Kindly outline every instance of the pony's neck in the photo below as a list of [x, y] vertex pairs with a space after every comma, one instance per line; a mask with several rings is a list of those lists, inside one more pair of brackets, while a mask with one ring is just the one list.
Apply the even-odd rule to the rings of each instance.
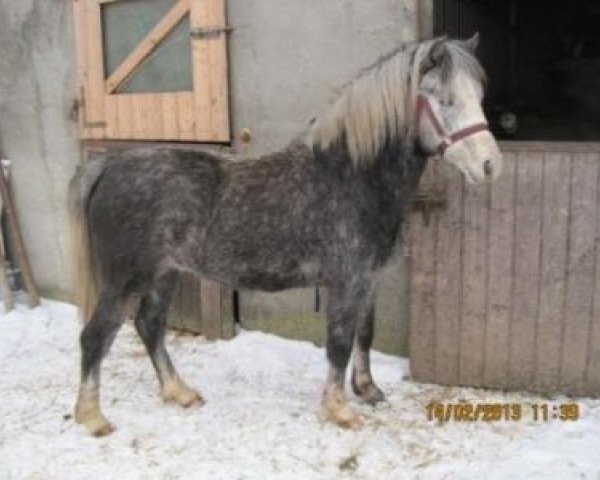
[[388, 143], [380, 152], [372, 168], [372, 174], [377, 180], [380, 195], [385, 198], [386, 207], [392, 212], [399, 212], [411, 203], [417, 190], [422, 175], [427, 163], [428, 157], [415, 146], [414, 142], [397, 141]]
[[411, 137], [414, 106], [414, 87], [418, 82], [411, 81], [412, 77], [419, 74], [414, 67], [424, 49], [423, 44], [414, 44], [394, 51], [382, 57], [373, 65], [362, 72], [357, 78], [347, 85], [329, 110], [316, 121], [312, 129], [312, 135], [315, 148], [325, 151], [343, 146], [347, 151], [354, 167], [358, 169], [369, 167], [389, 144], [407, 140]]

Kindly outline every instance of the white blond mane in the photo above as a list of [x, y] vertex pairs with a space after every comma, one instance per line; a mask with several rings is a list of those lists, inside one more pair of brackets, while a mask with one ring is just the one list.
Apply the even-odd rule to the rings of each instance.
[[[431, 48], [439, 38], [401, 48], [382, 58], [374, 65], [366, 69], [355, 79], [345, 86], [337, 99], [326, 113], [316, 120], [312, 128], [312, 142], [324, 151], [344, 138], [353, 164], [356, 168], [367, 167], [376, 157], [386, 143], [410, 138], [414, 135], [413, 122], [417, 91], [420, 81], [420, 67]], [[450, 48], [453, 58], [458, 48]]]

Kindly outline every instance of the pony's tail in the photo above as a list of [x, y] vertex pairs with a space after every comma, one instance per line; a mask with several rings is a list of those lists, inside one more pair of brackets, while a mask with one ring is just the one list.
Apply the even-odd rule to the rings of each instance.
[[90, 319], [98, 299], [98, 273], [93, 251], [92, 253], [88, 213], [88, 203], [92, 192], [106, 166], [106, 160], [102, 158], [95, 158], [79, 166], [69, 185], [69, 212], [71, 243], [71, 248], [73, 259], [74, 300], [79, 309], [79, 315], [82, 322], [87, 323]]

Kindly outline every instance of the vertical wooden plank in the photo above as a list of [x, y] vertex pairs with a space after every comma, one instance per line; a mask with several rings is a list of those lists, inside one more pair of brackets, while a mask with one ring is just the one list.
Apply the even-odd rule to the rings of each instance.
[[596, 210], [597, 168], [595, 158], [588, 154], [572, 155], [571, 196], [569, 216], [569, 241], [566, 308], [563, 330], [564, 338], [561, 372], [562, 387], [567, 393], [582, 394], [585, 390], [585, 374], [587, 359], [587, 348], [591, 317], [592, 301], [594, 293], [595, 265], [594, 266], [596, 226], [594, 220]]
[[536, 348], [536, 372], [533, 388], [542, 391], [553, 391], [559, 386], [559, 374], [561, 358], [562, 324], [564, 314], [565, 280], [568, 227], [570, 160], [569, 154], [553, 153], [547, 154], [544, 160], [543, 177], [542, 238], [542, 250], [540, 276], [540, 307]]
[[483, 381], [484, 364], [485, 330], [487, 294], [487, 233], [489, 189], [488, 185], [473, 185], [464, 183], [462, 261], [462, 310], [460, 329], [460, 351], [459, 380], [460, 384], [481, 385]]
[[189, 331], [196, 333], [202, 333], [202, 322], [200, 294], [200, 279], [195, 275], [183, 272], [178, 275], [176, 288], [169, 316], [169, 326], [179, 329]]
[[533, 152], [518, 155], [516, 161], [516, 193], [514, 279], [510, 332], [509, 367], [509, 382], [513, 388], [529, 388], [533, 382], [535, 367], [536, 328], [539, 303], [539, 266], [540, 244], [541, 208], [542, 154]]
[[147, 107], [147, 139], [152, 140], [159, 140], [163, 138], [163, 114], [162, 103], [160, 94], [144, 94]]
[[179, 140], [194, 140], [196, 137], [194, 113], [193, 110], [195, 106], [193, 94], [185, 93], [177, 93], [178, 109]]
[[484, 379], [486, 386], [501, 388], [507, 386], [510, 311], [511, 307], [512, 277], [512, 261], [514, 242], [513, 232], [514, 220], [514, 196], [515, 154], [505, 152], [502, 176], [491, 185], [489, 220], [488, 281], [488, 313], [485, 343], [485, 356]]
[[461, 256], [463, 183], [462, 174], [450, 165], [444, 165], [440, 173], [440, 179], [447, 203], [447, 208], [439, 214], [438, 222], [437, 247], [436, 290], [436, 327], [435, 377], [441, 384], [456, 384], [459, 380], [459, 361], [461, 298]]
[[178, 106], [176, 94], [170, 93], [165, 93], [160, 96], [162, 103], [163, 131], [163, 140], [178, 140], [179, 138]]
[[183, 330], [182, 319], [182, 312], [184, 309], [182, 301], [182, 287], [181, 274], [179, 274], [176, 280], [176, 284], [171, 301], [167, 319], [167, 327], [179, 330]]
[[221, 291], [220, 295], [221, 303], [220, 321], [221, 327], [221, 331], [220, 338], [225, 339], [229, 339], [235, 337], [235, 323], [233, 299], [234, 291], [221, 285]]
[[[410, 216], [409, 233], [410, 259], [410, 331], [409, 352], [411, 376], [416, 381], [435, 381], [434, 374], [435, 350], [435, 271], [436, 266], [434, 228], [433, 214], [428, 220], [424, 214], [415, 213]], [[432, 182], [434, 171], [433, 161], [430, 161], [423, 175], [421, 182], [421, 189], [425, 190], [427, 185]]]
[[130, 95], [122, 94], [120, 95], [116, 95], [117, 111], [118, 137], [120, 139], [134, 139], [133, 128], [133, 113]]
[[112, 139], [119, 138], [118, 119], [117, 99], [115, 95], [105, 95], [105, 119], [106, 123], [105, 134], [105, 138]]
[[[210, 68], [209, 38], [192, 38], [191, 52], [192, 58], [192, 67], [194, 91], [194, 109], [192, 113], [195, 113], [195, 139], [199, 141], [205, 140], [210, 140], [212, 119], [211, 97]], [[204, 28], [211, 28], [217, 25], [210, 25], [210, 15], [211, 3], [215, 0], [206, 0], [202, 1], [196, 0], [192, 2], [190, 13], [190, 22], [192, 31]]]
[[[209, 87], [211, 118], [211, 139], [215, 141], [230, 141], [229, 120], [227, 60], [227, 35], [224, 33], [207, 39], [207, 44], [209, 60]], [[211, 0], [206, 2], [208, 9], [208, 17], [209, 25], [223, 28], [226, 24], [225, 0]]]
[[148, 113], [148, 105], [146, 96], [131, 94], [130, 98], [132, 109], [133, 131], [133, 138], [143, 140], [148, 138], [148, 124], [149, 120]]
[[93, 0], [85, 0], [86, 32], [87, 37], [86, 46], [86, 58], [87, 72], [85, 88], [85, 95], [84, 122], [86, 122], [91, 138], [102, 138], [104, 135], [104, 128], [98, 125], [104, 122], [104, 83], [104, 67], [102, 45], [101, 7], [99, 3]]
[[600, 155], [596, 154], [595, 159], [598, 171], [597, 179], [596, 212], [595, 219], [596, 223], [595, 264], [594, 292], [591, 327], [589, 334], [588, 354], [586, 378], [587, 390], [586, 395], [600, 396]]
[[200, 283], [202, 320], [203, 334], [207, 339], [216, 339], [221, 337], [221, 286], [217, 283], [203, 278]]

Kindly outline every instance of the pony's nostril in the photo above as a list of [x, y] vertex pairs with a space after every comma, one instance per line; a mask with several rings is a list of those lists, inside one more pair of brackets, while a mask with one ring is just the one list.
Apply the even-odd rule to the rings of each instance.
[[483, 169], [486, 176], [490, 176], [492, 173], [493, 169], [491, 160], [486, 160], [484, 163]]

